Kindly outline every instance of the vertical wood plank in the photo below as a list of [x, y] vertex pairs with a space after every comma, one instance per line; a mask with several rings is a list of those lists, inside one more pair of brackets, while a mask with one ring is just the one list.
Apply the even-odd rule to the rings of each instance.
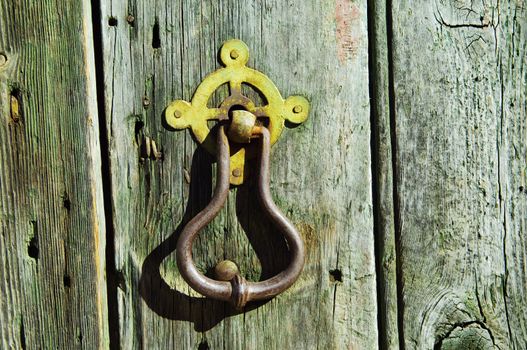
[[104, 269], [105, 223], [103, 209], [98, 126], [90, 4], [83, 1], [0, 1], [0, 297], [0, 349], [39, 349], [106, 348], [108, 344]]
[[397, 176], [400, 207], [401, 255], [403, 291], [404, 344], [407, 349], [469, 349], [522, 349], [527, 346], [526, 272], [525, 265], [526, 247], [527, 199], [525, 188], [527, 152], [527, 68], [527, 9], [524, 1], [438, 1], [428, 4], [406, 0], [393, 3], [393, 44], [397, 145]]
[[[342, 348], [377, 349], [376, 275], [373, 240], [372, 217], [366, 1], [162, 1], [146, 2], [117, 0], [102, 3], [106, 99], [105, 104], [112, 170], [116, 277], [119, 282], [119, 342], [122, 348], [256, 349], [261, 348]], [[218, 68], [217, 54], [222, 42], [232, 38], [241, 38], [252, 50], [249, 65], [268, 74], [284, 95], [302, 94], [312, 102], [312, 112], [307, 123], [293, 130], [286, 130], [272, 152], [272, 190], [275, 201], [299, 228], [307, 244], [307, 263], [301, 278], [290, 290], [271, 301], [238, 314], [225, 304], [206, 300], [191, 290], [179, 276], [173, 251], [181, 227], [209, 201], [213, 179], [213, 159], [194, 143], [188, 132], [170, 132], [163, 127], [162, 113], [166, 105], [174, 99], [190, 99], [194, 90], [206, 74]], [[259, 213], [252, 184], [232, 190], [225, 209], [200, 236], [194, 251], [195, 260], [202, 271], [209, 271], [220, 260], [227, 258], [236, 261], [247, 278], [254, 280], [268, 277], [280, 270], [287, 260], [287, 250], [280, 238]], [[163, 154], [158, 158], [146, 152], [146, 144], [153, 141]], [[211, 101], [216, 104], [226, 95], [222, 89]]]

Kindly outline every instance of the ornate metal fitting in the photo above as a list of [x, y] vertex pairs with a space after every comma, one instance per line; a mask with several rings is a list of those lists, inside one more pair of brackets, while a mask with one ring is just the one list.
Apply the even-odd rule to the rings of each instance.
[[[303, 96], [291, 96], [284, 99], [275, 85], [265, 74], [245, 66], [249, 58], [249, 50], [245, 43], [239, 40], [233, 39], [224, 43], [220, 52], [221, 61], [226, 66], [208, 75], [197, 88], [191, 101], [177, 100], [170, 103], [165, 112], [166, 121], [172, 128], [179, 129], [190, 128], [196, 139], [200, 143], [212, 154], [216, 154], [216, 143], [208, 137], [210, 131], [207, 122], [211, 120], [226, 121], [232, 116], [231, 125], [228, 133], [230, 141], [238, 143], [237, 147], [232, 147], [232, 153], [230, 159], [230, 183], [234, 185], [242, 184], [246, 176], [245, 171], [245, 161], [255, 155], [245, 144], [250, 141], [250, 125], [263, 125], [262, 117], [267, 119], [271, 145], [275, 143], [281, 134], [286, 120], [296, 124], [304, 122], [308, 116], [309, 108], [309, 102]], [[210, 108], [206, 105], [216, 89], [225, 83], [229, 84], [230, 95], [224, 100], [218, 108]], [[254, 102], [242, 94], [242, 83], [248, 84], [263, 95], [267, 103], [263, 106], [255, 106]], [[240, 107], [246, 111], [231, 110]], [[249, 114], [254, 115], [254, 123], [250, 121], [253, 119]]]

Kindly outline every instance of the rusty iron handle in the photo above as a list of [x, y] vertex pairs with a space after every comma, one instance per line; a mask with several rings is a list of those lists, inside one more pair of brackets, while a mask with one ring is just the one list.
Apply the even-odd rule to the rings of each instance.
[[210, 203], [187, 224], [182, 231], [177, 243], [176, 251], [178, 267], [183, 278], [194, 290], [207, 297], [231, 302], [236, 308], [243, 308], [247, 302], [254, 300], [262, 300], [271, 298], [282, 292], [291, 286], [299, 276], [304, 264], [304, 244], [301, 237], [293, 225], [280, 211], [272, 199], [269, 186], [269, 174], [270, 134], [268, 129], [264, 127], [253, 127], [253, 134], [260, 137], [261, 151], [259, 159], [258, 194], [262, 209], [274, 225], [285, 237], [291, 255], [291, 259], [286, 269], [273, 277], [263, 281], [257, 282], [246, 281], [237, 271], [229, 276], [229, 281], [221, 281], [212, 279], [202, 274], [196, 267], [192, 258], [192, 245], [199, 232], [216, 216], [223, 206], [228, 196], [230, 184], [229, 179], [230, 173], [229, 158], [230, 154], [229, 143], [225, 133], [224, 126], [220, 125], [218, 129], [217, 142], [217, 174], [216, 187]]

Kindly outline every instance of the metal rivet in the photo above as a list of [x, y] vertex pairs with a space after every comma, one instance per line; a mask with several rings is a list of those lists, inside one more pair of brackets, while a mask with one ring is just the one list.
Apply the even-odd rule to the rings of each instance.
[[233, 262], [229, 260], [224, 260], [217, 264], [214, 269], [216, 278], [221, 281], [229, 281], [233, 279], [238, 273], [239, 275], [239, 270], [236, 264]]
[[235, 50], [232, 50], [230, 53], [230, 57], [233, 59], [235, 59], [239, 57], [239, 53]]
[[0, 66], [2, 66], [6, 64], [7, 62], [7, 57], [2, 53], [0, 53]]
[[237, 168], [232, 171], [232, 175], [235, 177], [240, 177], [242, 173], [241, 170], [242, 169]]
[[175, 110], [174, 112], [174, 116], [177, 120], [178, 119], [182, 117], [182, 115], [181, 111], [177, 110]]
[[296, 113], [301, 113], [303, 109], [302, 107], [303, 106], [297, 105], [293, 108], [293, 112]]
[[135, 17], [133, 15], [129, 14], [126, 18], [126, 19], [129, 24], [133, 24], [135, 20]]

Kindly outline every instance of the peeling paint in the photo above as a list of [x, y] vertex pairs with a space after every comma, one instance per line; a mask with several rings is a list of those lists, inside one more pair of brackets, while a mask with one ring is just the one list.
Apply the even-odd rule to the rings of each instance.
[[337, 56], [341, 64], [342, 64], [356, 57], [360, 41], [359, 29], [360, 12], [359, 8], [349, 0], [337, 0], [335, 13], [336, 23]]

